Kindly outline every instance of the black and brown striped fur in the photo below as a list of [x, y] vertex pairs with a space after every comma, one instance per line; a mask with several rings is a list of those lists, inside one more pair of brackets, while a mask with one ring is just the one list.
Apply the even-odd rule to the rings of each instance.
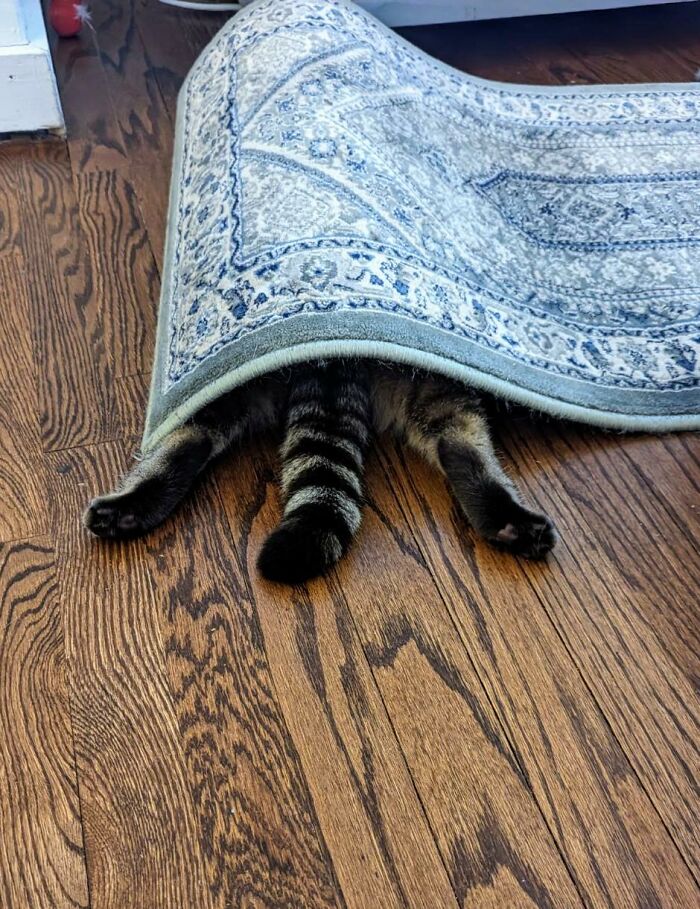
[[550, 519], [527, 508], [497, 459], [478, 394], [461, 383], [412, 369], [354, 360], [339, 359], [300, 365], [232, 392], [201, 411], [136, 464], [116, 492], [94, 499], [85, 515], [85, 524], [95, 535], [108, 538], [127, 538], [143, 535], [163, 521], [185, 497], [209, 462], [250, 434], [283, 425], [281, 484], [285, 506], [279, 527], [267, 538], [257, 565], [266, 579], [297, 584], [326, 571], [341, 559], [360, 529], [365, 459], [374, 433], [392, 431], [445, 475], [473, 529], [493, 544], [530, 558], [542, 558], [552, 547], [557, 537]]

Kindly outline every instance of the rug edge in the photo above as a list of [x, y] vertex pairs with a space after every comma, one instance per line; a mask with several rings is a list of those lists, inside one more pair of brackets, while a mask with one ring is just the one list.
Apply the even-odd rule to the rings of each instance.
[[231, 369], [204, 384], [181, 403], [168, 411], [164, 419], [155, 420], [150, 397], [141, 449], [145, 452], [151, 450], [170, 432], [182, 425], [203, 407], [229, 392], [273, 371], [314, 359], [341, 357], [363, 357], [436, 372], [540, 413], [613, 431], [658, 433], [700, 430], [700, 413], [657, 414], [621, 413], [602, 408], [586, 407], [531, 390], [446, 357], [386, 342], [351, 339], [306, 342], [287, 349], [263, 355]]

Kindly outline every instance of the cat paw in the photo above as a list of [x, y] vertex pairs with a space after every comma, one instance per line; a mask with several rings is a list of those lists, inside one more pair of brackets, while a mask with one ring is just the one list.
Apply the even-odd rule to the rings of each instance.
[[530, 511], [520, 506], [515, 506], [514, 510], [503, 525], [494, 535], [489, 537], [490, 541], [499, 548], [530, 559], [540, 559], [546, 556], [556, 543], [558, 536], [553, 523], [548, 517]]
[[135, 507], [135, 502], [133, 496], [127, 495], [117, 495], [98, 497], [91, 502], [83, 516], [83, 525], [95, 536], [108, 539], [128, 539], [139, 535], [145, 531]]

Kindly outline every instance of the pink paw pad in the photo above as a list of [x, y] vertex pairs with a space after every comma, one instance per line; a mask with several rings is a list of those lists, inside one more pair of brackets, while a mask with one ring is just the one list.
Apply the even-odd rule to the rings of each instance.
[[507, 543], [511, 543], [518, 539], [519, 535], [517, 528], [513, 524], [509, 523], [505, 527], [498, 531], [496, 538], [499, 542]]

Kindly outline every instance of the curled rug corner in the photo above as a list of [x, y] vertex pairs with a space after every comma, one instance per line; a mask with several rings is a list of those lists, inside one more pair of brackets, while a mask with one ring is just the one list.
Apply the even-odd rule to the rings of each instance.
[[433, 369], [543, 411], [611, 428], [659, 431], [700, 428], [700, 90], [697, 84], [547, 88], [491, 83], [454, 71], [412, 47], [348, 0], [258, 0], [232, 19], [201, 54], [181, 90], [156, 354], [143, 448], [147, 450], [204, 404], [258, 375], [301, 360], [338, 355], [376, 357]]

